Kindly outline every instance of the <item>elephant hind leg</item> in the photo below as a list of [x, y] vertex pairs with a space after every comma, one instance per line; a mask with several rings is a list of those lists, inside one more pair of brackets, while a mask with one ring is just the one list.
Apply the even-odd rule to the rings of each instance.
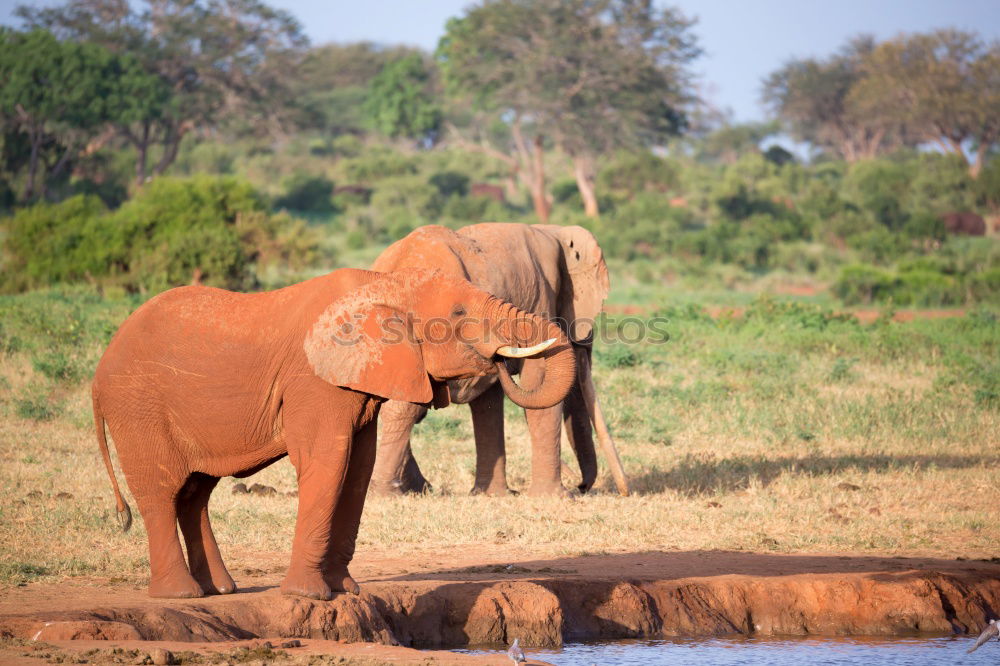
[[204, 591], [200, 584], [192, 577], [184, 558], [177, 532], [178, 515], [176, 509], [177, 490], [160, 487], [162, 495], [136, 497], [148, 536], [151, 574], [149, 588], [149, 596], [163, 598], [192, 598], [204, 596]]
[[187, 480], [177, 498], [178, 521], [185, 540], [190, 571], [192, 576], [206, 593], [230, 594], [236, 591], [236, 586], [224, 563], [210, 524], [208, 509], [209, 498], [220, 478], [200, 473], [193, 473]]
[[422, 493], [430, 490], [430, 485], [422, 473], [412, 453], [410, 438], [413, 426], [423, 420], [428, 410], [419, 405], [398, 401], [389, 401], [380, 409], [379, 424], [379, 444], [371, 486], [373, 495], [394, 495], [406, 493]]
[[121, 461], [121, 466], [144, 523], [148, 540], [150, 574], [149, 593], [151, 597], [170, 598], [191, 598], [204, 596], [204, 591], [191, 575], [187, 565], [178, 535], [177, 501], [188, 475], [183, 461], [177, 452], [166, 429], [149, 428], [140, 432], [112, 420], [111, 429]]

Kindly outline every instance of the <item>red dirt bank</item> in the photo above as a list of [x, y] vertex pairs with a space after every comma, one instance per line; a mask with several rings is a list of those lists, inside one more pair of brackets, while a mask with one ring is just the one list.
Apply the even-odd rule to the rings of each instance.
[[[327, 603], [279, 595], [280, 567], [236, 577], [244, 589], [235, 595], [194, 600], [153, 600], [135, 588], [71, 584], [30, 586], [5, 590], [0, 599], [0, 636], [55, 642], [74, 640], [139, 641], [212, 642], [261, 638], [364, 642], [425, 648], [507, 642], [516, 636], [529, 646], [553, 646], [568, 640], [737, 634], [774, 635], [895, 635], [916, 632], [973, 633], [1000, 611], [1000, 563], [909, 558], [750, 554], [718, 552], [626, 554], [543, 560], [513, 557], [499, 564], [496, 550], [472, 548], [459, 555], [428, 553], [418, 558], [428, 565], [414, 573], [414, 558], [402, 560], [369, 557], [359, 563], [357, 573], [364, 582], [361, 596], [342, 595]], [[391, 660], [423, 659], [432, 655], [405, 651]]]

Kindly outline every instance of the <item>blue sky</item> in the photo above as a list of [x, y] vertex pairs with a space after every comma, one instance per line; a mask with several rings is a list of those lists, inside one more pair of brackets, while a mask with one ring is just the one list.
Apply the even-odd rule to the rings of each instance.
[[[717, 107], [731, 109], [737, 121], [762, 119], [764, 112], [758, 102], [761, 79], [792, 57], [825, 56], [839, 48], [849, 37], [866, 32], [885, 39], [901, 32], [918, 32], [940, 27], [954, 27], [976, 31], [989, 40], [1000, 39], [1000, 0], [838, 0], [829, 3], [816, 0], [677, 0], [667, 3], [700, 20], [694, 29], [706, 53], [695, 65], [702, 95]], [[466, 0], [374, 0], [347, 2], [340, 0], [269, 0], [270, 4], [287, 10], [297, 17], [314, 43], [368, 40], [384, 44], [403, 43], [433, 50], [448, 18], [460, 14], [470, 3]], [[0, 0], [0, 23], [13, 24], [12, 10], [20, 1]], [[41, 0], [45, 5], [56, 4], [50, 0]]]

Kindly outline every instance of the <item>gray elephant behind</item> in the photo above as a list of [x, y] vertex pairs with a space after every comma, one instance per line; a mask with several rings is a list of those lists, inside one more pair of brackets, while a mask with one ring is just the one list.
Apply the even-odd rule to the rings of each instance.
[[[532, 451], [530, 494], [557, 494], [566, 492], [561, 483], [561, 432], [564, 426], [580, 467], [581, 480], [577, 488], [584, 493], [592, 487], [598, 473], [592, 423], [620, 493], [629, 493], [616, 448], [605, 423], [591, 375], [592, 330], [609, 290], [608, 272], [601, 249], [593, 235], [583, 227], [510, 223], [481, 223], [454, 231], [438, 225], [423, 226], [387, 248], [371, 267], [378, 271], [394, 271], [406, 268], [433, 268], [452, 276], [465, 278], [476, 286], [523, 309], [560, 323], [572, 341], [577, 359], [577, 382], [564, 402], [549, 409], [525, 410]], [[508, 494], [503, 411], [503, 393], [494, 376], [448, 382], [450, 401], [470, 405], [476, 444], [476, 473], [473, 493]], [[412, 454], [409, 434], [426, 413], [426, 407], [392, 400], [382, 407], [377, 459], [372, 481], [373, 493], [424, 492], [429, 486]], [[539, 359], [527, 359], [511, 368], [520, 372], [520, 383], [528, 389], [542, 382], [544, 363]]]

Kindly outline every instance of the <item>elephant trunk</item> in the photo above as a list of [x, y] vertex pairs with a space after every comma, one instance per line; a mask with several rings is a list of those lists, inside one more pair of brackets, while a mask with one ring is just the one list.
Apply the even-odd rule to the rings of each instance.
[[505, 352], [503, 348], [535, 346], [550, 340], [555, 340], [536, 356], [544, 358], [544, 378], [534, 389], [523, 388], [513, 380], [501, 355], [494, 357], [501, 385], [506, 395], [518, 406], [529, 409], [547, 409], [563, 401], [574, 383], [576, 376], [575, 354], [565, 333], [553, 323], [537, 315], [522, 311], [509, 304], [495, 299], [491, 304], [495, 321], [502, 323], [500, 336], [505, 345], [491, 352], [491, 356], [498, 351], [509, 356], [519, 355]]

